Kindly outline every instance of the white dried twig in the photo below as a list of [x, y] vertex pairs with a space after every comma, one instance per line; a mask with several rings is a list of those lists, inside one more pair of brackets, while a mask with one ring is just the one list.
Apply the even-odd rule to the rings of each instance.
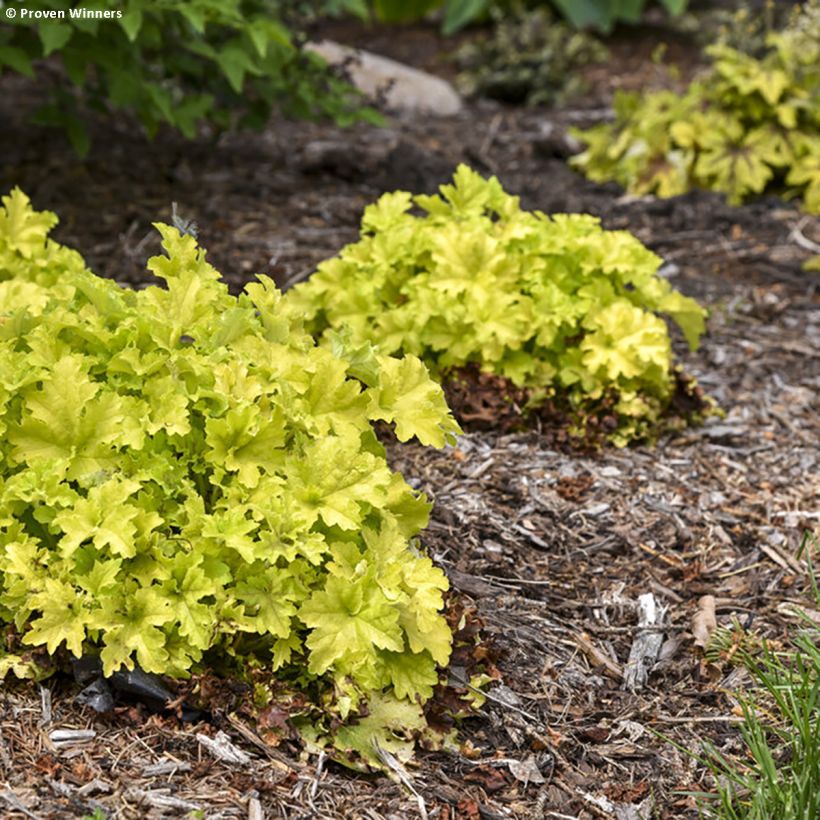
[[799, 246], [813, 253], [820, 254], [820, 245], [806, 237], [802, 232], [802, 227], [807, 223], [807, 218], [804, 217], [800, 222], [793, 227], [789, 235], [789, 239], [794, 241]]
[[415, 796], [419, 809], [419, 813], [423, 820], [428, 820], [428, 816], [425, 802], [423, 797], [414, 787], [412, 780], [402, 764], [391, 752], [381, 747], [374, 741], [373, 745], [377, 754], [382, 761], [396, 776], [405, 787]]
[[215, 757], [223, 762], [241, 765], [248, 765], [251, 761], [251, 757], [245, 752], [234, 745], [223, 731], [219, 731], [214, 738], [212, 738], [199, 732], [196, 736], [197, 741], [203, 746]]
[[52, 693], [50, 688], [40, 685], [39, 687], [40, 693], [42, 717], [40, 725], [44, 726], [51, 723], [53, 715], [52, 712]]
[[312, 808], [313, 808], [313, 802], [317, 795], [320, 782], [324, 767], [327, 757], [325, 752], [321, 750], [317, 763], [316, 771], [309, 793], [309, 801]]
[[173, 810], [185, 812], [202, 811], [201, 805], [192, 801], [174, 797], [162, 791], [148, 791], [138, 788], [133, 788], [126, 791], [126, 796], [138, 801], [147, 803], [154, 808], [162, 810]]
[[29, 811], [15, 794], [9, 789], [0, 792], [0, 800], [4, 801], [16, 811], [21, 813], [32, 820], [42, 820], [41, 816]]
[[57, 749], [87, 742], [94, 739], [97, 733], [93, 730], [56, 729], [49, 733], [49, 739]]
[[264, 820], [264, 815], [260, 800], [256, 797], [250, 797], [248, 803], [248, 820]]
[[142, 771], [142, 776], [148, 778], [168, 775], [172, 776], [178, 773], [182, 773], [190, 771], [192, 767], [189, 763], [181, 761], [169, 759], [164, 759], [155, 764], [151, 764], [144, 767]]
[[652, 592], [641, 595], [638, 600], [639, 612], [639, 622], [627, 663], [624, 669], [623, 688], [633, 692], [641, 690], [647, 683], [650, 671], [658, 659], [664, 638], [662, 627], [664, 609], [658, 605]]

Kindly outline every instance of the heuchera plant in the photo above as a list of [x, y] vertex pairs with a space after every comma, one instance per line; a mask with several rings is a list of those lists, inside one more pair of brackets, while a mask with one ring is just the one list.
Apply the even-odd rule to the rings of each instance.
[[393, 358], [359, 348], [353, 364], [336, 348], [320, 347], [281, 309], [279, 292], [266, 276], [232, 297], [191, 236], [158, 224], [166, 254], [149, 260], [148, 268], [166, 284], [132, 292], [90, 273], [78, 254], [45, 238], [56, 217], [33, 211], [25, 195], [15, 189], [0, 211], [0, 619], [7, 625], [0, 674], [44, 674], [43, 656], [99, 654], [106, 674], [137, 663], [145, 671], [184, 677], [221, 652], [234, 657], [247, 651], [291, 682], [325, 681], [354, 708], [363, 694], [419, 706], [437, 682], [436, 666], [447, 664], [452, 636], [441, 611], [447, 579], [413, 540], [428, 520], [428, 503], [387, 465], [371, 422], [394, 423], [397, 437], [440, 447], [458, 432], [439, 388], [417, 357]]
[[571, 163], [595, 181], [617, 181], [633, 193], [673, 196], [698, 187], [724, 192], [734, 204], [763, 191], [775, 190], [800, 198], [806, 211], [820, 213], [820, 4], [813, 1], [782, 31], [768, 34], [768, 50], [760, 59], [722, 43], [706, 49], [714, 64], [704, 77], [693, 82], [682, 95], [666, 90], [649, 93], [619, 93], [615, 99], [615, 121], [573, 133], [588, 145]]
[[[672, 316], [694, 348], [704, 328], [704, 310], [693, 300], [677, 292], [657, 273], [661, 260], [627, 232], [602, 230], [597, 219], [587, 215], [547, 215], [522, 211], [518, 199], [505, 193], [496, 177], [486, 180], [465, 166], [458, 167], [453, 184], [441, 186], [441, 196], [413, 196], [406, 192], [389, 193], [364, 211], [361, 241], [345, 248], [340, 255], [322, 263], [311, 279], [289, 291], [285, 297], [292, 309], [307, 316], [310, 331], [333, 341], [344, 327], [354, 343], [373, 342], [382, 353], [419, 355], [440, 378], [472, 362], [529, 390], [533, 407], [550, 396], [565, 395], [582, 415], [605, 395], [614, 395], [617, 424], [610, 437], [618, 445], [648, 434], [672, 398], [675, 382], [669, 333], [658, 312]], [[421, 217], [409, 213], [414, 204], [426, 213]]]
[[530, 10], [518, 5], [510, 9], [492, 9], [495, 26], [488, 35], [467, 43], [456, 52], [454, 59], [462, 70], [459, 76], [459, 82], [464, 92], [486, 96], [515, 104], [546, 105], [565, 100], [581, 91], [584, 85], [578, 73], [580, 66], [595, 62], [605, 62], [608, 49], [597, 39], [584, 31], [573, 31], [567, 24], [557, 21], [546, 7]]

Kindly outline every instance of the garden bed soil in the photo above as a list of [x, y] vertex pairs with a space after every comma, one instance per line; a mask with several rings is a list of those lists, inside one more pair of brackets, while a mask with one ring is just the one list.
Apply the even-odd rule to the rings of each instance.
[[[296, 757], [293, 746], [271, 747], [239, 716], [215, 709], [209, 719], [192, 724], [124, 702], [106, 717], [73, 703], [78, 687], [69, 680], [4, 684], [0, 704], [0, 813], [6, 817], [81, 817], [99, 807], [110, 817], [187, 816], [226, 817], [408, 818], [481, 818], [694, 816], [692, 798], [677, 793], [709, 785], [700, 768], [655, 733], [695, 751], [706, 738], [729, 754], [739, 751], [737, 702], [730, 692], [745, 680], [729, 662], [706, 663], [692, 641], [691, 622], [701, 596], [714, 595], [719, 624], [738, 623], [776, 640], [795, 622], [790, 605], [806, 603], [807, 567], [796, 553], [804, 531], [818, 529], [820, 338], [817, 279], [799, 269], [811, 242], [820, 242], [820, 221], [775, 198], [730, 208], [720, 196], [698, 192], [668, 200], [625, 196], [617, 186], [591, 184], [567, 168], [562, 129], [601, 117], [613, 87], [630, 81], [635, 46], [624, 49], [624, 73], [597, 74], [591, 95], [560, 110], [520, 111], [478, 101], [448, 120], [389, 119], [383, 128], [276, 122], [265, 132], [187, 143], [167, 133], [148, 144], [128, 121], [96, 124], [93, 155], [82, 161], [69, 152], [61, 136], [25, 125], [24, 112], [35, 103], [25, 82], [2, 79], [0, 191], [17, 185], [62, 219], [56, 237], [80, 250], [92, 269], [137, 287], [145, 283], [144, 261], [160, 247], [150, 222], [169, 219], [173, 200], [184, 217], [195, 220], [210, 259], [236, 290], [256, 272], [271, 274], [285, 287], [308, 276], [317, 263], [356, 238], [361, 209], [385, 190], [433, 191], [460, 161], [498, 177], [529, 209], [596, 213], [607, 227], [628, 229], [663, 256], [673, 285], [711, 307], [708, 334], [696, 354], [675, 343], [686, 368], [726, 414], [662, 439], [658, 445], [584, 453], [558, 448], [537, 432], [470, 432], [453, 448], [437, 451], [411, 445], [390, 445], [392, 464], [436, 503], [423, 543], [449, 574], [455, 605], [482, 624], [483, 640], [500, 674], [479, 714], [459, 727], [460, 753], [422, 752], [408, 771], [413, 790], [382, 775], [358, 775], [317, 756]], [[637, 632], [637, 598], [650, 592], [664, 612], [664, 650], [644, 689], [624, 687], [628, 657]], [[221, 731], [252, 759], [249, 763], [221, 761], [207, 741]], [[89, 730], [85, 740], [54, 741], [64, 729]]]

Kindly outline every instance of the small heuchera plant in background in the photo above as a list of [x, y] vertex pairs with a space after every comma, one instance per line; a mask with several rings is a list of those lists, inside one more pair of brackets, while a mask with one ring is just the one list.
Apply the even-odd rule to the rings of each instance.
[[765, 53], [758, 57], [721, 42], [706, 49], [713, 64], [703, 77], [694, 80], [682, 95], [664, 89], [649, 93], [619, 93], [615, 99], [615, 121], [574, 133], [588, 145], [571, 163], [594, 181], [616, 180], [634, 194], [654, 193], [667, 198], [698, 187], [724, 192], [733, 204], [763, 192], [780, 192], [799, 200], [807, 212], [820, 213], [820, 2], [812, 0], [799, 9], [788, 26], [767, 36]]
[[525, 9], [518, 4], [511, 9], [495, 9], [491, 13], [495, 23], [490, 33], [461, 47], [453, 57], [460, 68], [459, 83], [464, 91], [515, 104], [546, 105], [564, 101], [585, 89], [578, 71], [584, 65], [604, 62], [607, 58], [607, 49], [600, 41], [585, 31], [575, 31], [552, 15], [548, 8]]
[[89, 272], [78, 254], [45, 238], [56, 217], [33, 211], [25, 195], [15, 189], [0, 208], [0, 620], [5, 625], [0, 674], [47, 675], [61, 656], [99, 654], [106, 674], [138, 664], [143, 670], [182, 678], [220, 657], [251, 658], [297, 686], [329, 691], [345, 715], [375, 697], [382, 715], [400, 702], [403, 719], [419, 714], [450, 654], [451, 632], [440, 610], [447, 579], [413, 540], [428, 520], [428, 503], [388, 466], [372, 422], [392, 423], [398, 438], [441, 447], [458, 432], [441, 390], [416, 356], [397, 358], [360, 349], [354, 364], [329, 347], [319, 347], [281, 308], [278, 289], [264, 276], [233, 297], [192, 237], [159, 223], [165, 254], [149, 260], [148, 268], [166, 284], [132, 292]]
[[[321, 264], [311, 279], [289, 291], [285, 297], [292, 310], [306, 316], [309, 331], [333, 345], [346, 332], [350, 345], [373, 343], [382, 354], [418, 355], [444, 382], [457, 378], [466, 366], [504, 378], [511, 388], [522, 388], [530, 411], [547, 402], [563, 402], [569, 409], [573, 434], [583, 436], [594, 419], [606, 412], [608, 438], [619, 446], [656, 433], [683, 380], [673, 364], [672, 345], [662, 313], [674, 319], [693, 349], [704, 329], [705, 310], [657, 274], [662, 260], [626, 231], [604, 231], [596, 218], [586, 215], [547, 215], [522, 211], [518, 198], [506, 194], [497, 178], [485, 179], [461, 165], [451, 185], [442, 185], [440, 196], [416, 196], [400, 191], [388, 194], [364, 211], [361, 240]], [[420, 217], [410, 212], [414, 205], [424, 212]]]

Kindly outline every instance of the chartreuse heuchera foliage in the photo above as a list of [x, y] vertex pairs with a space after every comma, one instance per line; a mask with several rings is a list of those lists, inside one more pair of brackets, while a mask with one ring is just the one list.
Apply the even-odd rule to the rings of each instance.
[[449, 661], [451, 634], [441, 611], [446, 578], [412, 540], [428, 519], [428, 504], [389, 468], [371, 422], [393, 423], [397, 436], [440, 447], [458, 432], [439, 388], [417, 357], [394, 358], [359, 350], [354, 364], [344, 357], [344, 343], [320, 348], [281, 307], [279, 291], [265, 276], [232, 297], [191, 236], [158, 224], [165, 252], [147, 265], [166, 285], [130, 291], [89, 272], [78, 254], [45, 238], [56, 217], [33, 211], [25, 195], [15, 189], [0, 210], [0, 619], [7, 624], [0, 674], [36, 675], [42, 655], [99, 653], [106, 674], [138, 664], [145, 671], [184, 677], [220, 652], [234, 657], [247, 645], [282, 678], [334, 688], [353, 709], [363, 696], [405, 700], [418, 709], [437, 681], [436, 667]]
[[643, 94], [621, 93], [616, 97], [614, 122], [573, 133], [587, 143], [586, 150], [571, 161], [594, 181], [616, 180], [634, 194], [654, 193], [665, 198], [698, 187], [724, 192], [734, 204], [763, 191], [778, 191], [800, 198], [806, 211], [820, 213], [820, 2], [808, 3], [784, 30], [768, 34], [766, 54], [759, 58], [720, 43], [706, 49], [713, 62], [711, 70], [691, 84], [682, 95], [666, 90]]
[[[307, 316], [310, 331], [331, 341], [344, 329], [353, 345], [373, 342], [383, 354], [411, 354], [421, 357], [439, 377], [471, 363], [529, 389], [533, 407], [549, 397], [564, 396], [582, 413], [608, 394], [617, 398], [614, 408], [618, 423], [610, 438], [619, 445], [649, 433], [672, 398], [674, 382], [670, 337], [660, 312], [672, 316], [694, 347], [704, 329], [704, 310], [656, 274], [661, 260], [628, 232], [603, 230], [596, 218], [586, 215], [547, 215], [522, 211], [518, 198], [505, 193], [496, 177], [486, 180], [465, 166], [459, 166], [452, 185], [441, 186], [441, 196], [413, 196], [405, 192], [388, 193], [364, 212], [361, 241], [345, 248], [339, 256], [322, 263], [311, 279], [288, 292], [289, 306]], [[426, 212], [422, 217], [409, 213], [414, 204]]]

